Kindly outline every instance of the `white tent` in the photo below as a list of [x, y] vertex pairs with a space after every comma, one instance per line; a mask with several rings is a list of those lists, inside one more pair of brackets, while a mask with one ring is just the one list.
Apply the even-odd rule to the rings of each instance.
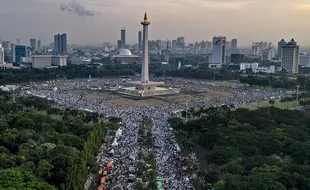
[[117, 139], [115, 137], [112, 144], [112, 147], [114, 147], [118, 146]]
[[115, 150], [114, 152], [114, 149], [112, 149], [108, 152], [111, 154], [114, 154]]
[[122, 130], [120, 128], [116, 131], [115, 136], [116, 138], [120, 138], [122, 135]]

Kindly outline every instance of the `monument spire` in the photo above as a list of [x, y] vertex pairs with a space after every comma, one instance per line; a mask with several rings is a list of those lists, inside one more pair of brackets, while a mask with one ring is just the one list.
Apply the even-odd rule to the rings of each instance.
[[149, 63], [148, 46], [148, 26], [150, 23], [150, 22], [147, 17], [147, 15], [145, 12], [144, 18], [141, 22], [141, 23], [143, 26], [143, 41], [142, 58], [142, 65], [141, 82], [144, 83], [148, 83], [149, 81]]
[[145, 21], [149, 20], [148, 19], [147, 14], [145, 11], [144, 20]]

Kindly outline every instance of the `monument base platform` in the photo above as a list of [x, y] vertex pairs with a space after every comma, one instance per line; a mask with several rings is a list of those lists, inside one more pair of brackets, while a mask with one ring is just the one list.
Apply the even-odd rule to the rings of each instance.
[[127, 83], [132, 85], [132, 87], [122, 87], [111, 89], [111, 91], [112, 91], [127, 97], [131, 97], [136, 99], [147, 98], [154, 96], [159, 96], [176, 94], [180, 93], [180, 89], [176, 88], [170, 88], [156, 87], [159, 85], [164, 84], [164, 82], [153, 82], [142, 83], [139, 81], [132, 81], [132, 82]]

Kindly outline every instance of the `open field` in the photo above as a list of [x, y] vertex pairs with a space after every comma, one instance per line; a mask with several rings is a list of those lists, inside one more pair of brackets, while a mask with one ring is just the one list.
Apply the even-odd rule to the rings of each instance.
[[87, 94], [86, 97], [96, 99], [104, 98], [107, 96], [101, 93], [89, 93], [91, 94]]
[[241, 87], [244, 85], [238, 82], [240, 81], [217, 81], [213, 82], [213, 83], [218, 86], [231, 87]]
[[167, 97], [167, 99], [178, 101], [183, 101], [190, 100], [194, 99], [194, 97], [188, 94], [180, 93], [181, 94], [172, 95]]
[[206, 88], [205, 92], [199, 93], [199, 95], [207, 96], [208, 97], [215, 98], [228, 97], [233, 95], [232, 93], [223, 91], [218, 91], [207, 89]]
[[[296, 101], [286, 102], [282, 103], [278, 100], [276, 100], [274, 105], [273, 106], [277, 108], [284, 109], [293, 109], [297, 108], [298, 104], [297, 106]], [[255, 103], [250, 105], [243, 105], [245, 106], [241, 105], [236, 107], [237, 108], [246, 108], [252, 110], [254, 110], [260, 107], [265, 107], [272, 106], [269, 104], [269, 100], [264, 101], [259, 103]]]
[[106, 102], [120, 105], [131, 106], [150, 106], [154, 105], [165, 104], [166, 102], [161, 100], [155, 99], [147, 99], [137, 100], [126, 98], [117, 98], [119, 99], [115, 99], [106, 101]]

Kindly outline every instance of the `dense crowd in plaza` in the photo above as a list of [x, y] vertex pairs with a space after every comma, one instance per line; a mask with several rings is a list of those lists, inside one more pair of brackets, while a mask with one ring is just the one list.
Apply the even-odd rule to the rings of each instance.
[[[158, 179], [163, 179], [166, 189], [182, 190], [188, 188], [186, 173], [182, 172], [182, 165], [180, 165], [180, 152], [172, 130], [167, 121], [176, 111], [191, 108], [198, 108], [202, 106], [211, 106], [251, 104], [263, 101], [272, 97], [278, 99], [289, 95], [284, 92], [273, 90], [258, 90], [251, 88], [238, 88], [220, 87], [199, 81], [186, 79], [173, 79], [168, 82], [174, 85], [181, 85], [188, 88], [193, 94], [200, 89], [205, 88], [220, 91], [230, 92], [233, 96], [217, 98], [212, 98], [207, 96], [194, 98], [193, 99], [181, 102], [174, 101], [170, 99], [162, 98], [168, 102], [167, 104], [148, 106], [125, 106], [106, 102], [106, 100], [119, 98], [117, 95], [107, 94], [102, 98], [91, 98], [87, 96], [86, 92], [80, 89], [88, 89], [94, 87], [113, 86], [124, 83], [123, 79], [90, 79], [88, 80], [73, 80], [62, 82], [55, 82], [31, 84], [27, 90], [22, 91], [20, 95], [35, 95], [48, 98], [53, 99], [61, 106], [87, 110], [100, 113], [106, 117], [112, 116], [121, 118], [123, 123], [122, 129], [123, 133], [121, 138], [118, 142], [118, 146], [114, 148], [115, 153], [121, 155], [119, 159], [115, 159], [112, 174], [114, 174], [110, 189], [127, 189], [128, 183], [127, 181], [128, 177], [125, 171], [125, 167], [130, 160], [135, 160], [137, 156], [137, 143], [139, 126], [143, 117], [147, 117], [152, 118], [152, 134], [154, 141], [156, 156], [156, 169]], [[126, 157], [130, 157], [130, 159], [123, 159]]]

